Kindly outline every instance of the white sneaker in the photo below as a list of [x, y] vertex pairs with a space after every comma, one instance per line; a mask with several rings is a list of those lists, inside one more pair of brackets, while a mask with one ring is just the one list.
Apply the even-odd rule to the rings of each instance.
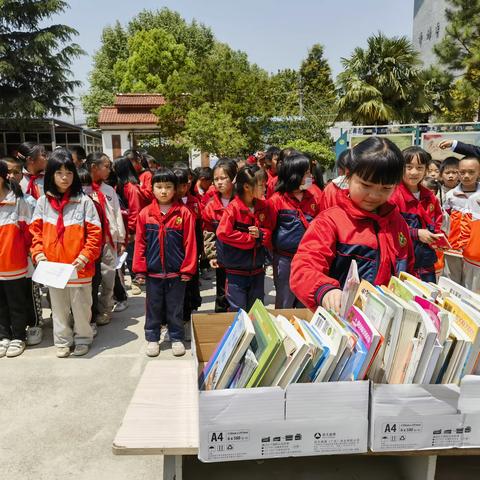
[[66, 346], [60, 346], [56, 348], [56, 357], [59, 358], [65, 358], [69, 356], [70, 354], [70, 347]]
[[132, 295], [140, 295], [142, 292], [141, 288], [137, 285], [133, 283], [132, 283], [131, 287], [131, 291]]
[[87, 354], [90, 349], [89, 345], [79, 344], [81, 345], [76, 345], [72, 354], [74, 356], [82, 356], [86, 354]]
[[9, 345], [10, 344], [10, 340], [8, 339], [2, 339], [0, 342], [0, 358], [5, 356]]
[[158, 342], [148, 342], [147, 345], [146, 351], [146, 355], [150, 357], [155, 357], [159, 355], [160, 351], [160, 347]]
[[116, 313], [122, 312], [126, 310], [128, 307], [128, 303], [126, 299], [125, 301], [117, 302], [113, 308], [112, 311]]
[[186, 350], [184, 345], [183, 342], [179, 341], [176, 341], [172, 342], [172, 352], [174, 356], [182, 356], [185, 354]]
[[6, 357], [12, 358], [21, 355], [24, 351], [26, 347], [26, 343], [24, 341], [16, 339], [17, 340], [14, 340], [10, 341], [8, 348], [6, 352]]
[[39, 326], [35, 326], [37, 327], [29, 327], [27, 330], [27, 334], [26, 343], [28, 346], [32, 346], [40, 344], [42, 342], [43, 332], [41, 327]]

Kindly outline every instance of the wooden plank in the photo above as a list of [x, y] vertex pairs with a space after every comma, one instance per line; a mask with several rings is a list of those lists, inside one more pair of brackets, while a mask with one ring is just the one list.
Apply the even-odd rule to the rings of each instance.
[[148, 363], [138, 385], [113, 443], [113, 453], [120, 454], [196, 455], [198, 451], [198, 404], [196, 376], [194, 361], [176, 360], [157, 360]]

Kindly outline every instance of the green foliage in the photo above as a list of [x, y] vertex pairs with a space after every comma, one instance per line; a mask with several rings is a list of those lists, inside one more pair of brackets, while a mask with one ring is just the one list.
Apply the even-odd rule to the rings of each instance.
[[286, 69], [284, 70], [280, 70], [275, 74], [270, 77], [270, 98], [269, 102], [273, 112], [276, 117], [286, 117], [297, 116], [300, 114], [299, 105], [299, 77], [298, 72], [292, 69]]
[[70, 64], [72, 60], [84, 53], [77, 44], [68, 42], [78, 33], [73, 28], [63, 25], [52, 25], [44, 26], [50, 17], [64, 11], [68, 5], [66, 1], [56, 0], [37, 1], [31, 0], [0, 0], [0, 116], [11, 118], [21, 121], [29, 118], [42, 117], [48, 114], [58, 115], [68, 113], [73, 101], [72, 92], [81, 82], [71, 80]]
[[343, 58], [342, 63], [345, 69], [338, 77], [340, 99], [338, 105], [340, 118], [351, 120], [354, 124], [385, 124], [391, 121], [408, 122], [413, 120], [420, 114], [426, 114], [431, 110], [431, 106], [425, 96], [419, 95], [422, 85], [419, 55], [406, 37], [399, 37], [388, 38], [381, 33], [368, 38], [366, 49], [356, 48], [350, 58]]
[[303, 139], [296, 139], [298, 140], [291, 141], [283, 145], [282, 148], [286, 148], [288, 147], [293, 148], [303, 153], [313, 160], [315, 160], [320, 163], [323, 167], [327, 168], [332, 167], [335, 163], [335, 155], [331, 145], [329, 144], [318, 142], [310, 142]]
[[238, 127], [238, 122], [234, 121], [231, 115], [220, 110], [211, 104], [205, 103], [198, 108], [191, 109], [188, 113], [185, 125], [185, 134], [188, 144], [193, 148], [198, 148], [204, 151], [215, 154], [220, 157], [227, 156], [236, 156], [247, 148], [247, 139]]

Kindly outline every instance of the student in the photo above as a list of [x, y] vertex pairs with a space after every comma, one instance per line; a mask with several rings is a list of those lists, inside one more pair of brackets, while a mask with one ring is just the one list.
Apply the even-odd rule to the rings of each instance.
[[[189, 209], [195, 219], [196, 255], [197, 259], [203, 251], [203, 239], [202, 218], [201, 205], [199, 199], [190, 193], [190, 186], [189, 173], [190, 169], [187, 167], [182, 168], [175, 168], [173, 171], [177, 179], [176, 196], [179, 201]], [[192, 311], [196, 310], [202, 305], [202, 299], [200, 293], [199, 273], [197, 265], [197, 270], [190, 280], [187, 282], [185, 296], [183, 316], [186, 324], [190, 321]], [[189, 325], [186, 329], [186, 341], [190, 340]]]
[[16, 157], [24, 162], [23, 177], [20, 185], [24, 194], [30, 195], [37, 201], [43, 193], [44, 175], [47, 159], [47, 154], [43, 145], [37, 144], [33, 142], [25, 142], [18, 146]]
[[272, 223], [274, 227], [272, 240], [273, 246], [273, 266], [276, 295], [275, 308], [290, 308], [301, 307], [300, 303], [290, 289], [289, 282], [291, 261], [306, 230], [313, 219], [319, 213], [319, 207], [313, 195], [308, 189], [306, 182], [311, 177], [309, 159], [297, 151], [284, 159], [278, 171], [278, 178], [277, 191], [269, 200], [272, 218]]
[[336, 205], [320, 213], [305, 234], [292, 263], [290, 282], [292, 290], [302, 303], [313, 311], [318, 305], [339, 312], [343, 286], [352, 260], [356, 259], [360, 277], [376, 285], [388, 284], [391, 276], [403, 270], [413, 272], [413, 252], [407, 225], [394, 204], [387, 201], [401, 180], [404, 172], [404, 159], [398, 147], [386, 138], [371, 137], [352, 148], [346, 161], [346, 179], [348, 188], [338, 193]]
[[205, 253], [210, 262], [210, 267], [215, 268], [216, 278], [216, 289], [215, 312], [224, 312], [228, 311], [228, 303], [225, 296], [226, 273], [224, 268], [217, 258], [217, 251], [216, 232], [224, 211], [231, 201], [233, 197], [234, 184], [233, 183], [237, 173], [237, 166], [235, 161], [225, 158], [218, 161], [213, 171], [214, 183], [217, 193], [213, 195], [205, 206], [202, 213], [205, 245]]
[[[56, 357], [63, 358], [70, 356], [70, 347], [74, 345], [73, 355], [80, 356], [88, 352], [94, 336], [90, 324], [92, 299], [91, 284], [95, 269], [95, 263], [101, 252], [102, 233], [99, 218], [92, 200], [82, 192], [81, 183], [70, 153], [65, 149], [56, 149], [50, 157], [45, 174], [45, 193], [37, 203], [30, 228], [33, 239], [31, 250], [32, 258], [36, 264], [43, 260], [73, 264], [76, 268], [78, 278], [70, 281], [65, 289], [49, 288], [51, 302], [53, 322], [54, 343], [57, 348]], [[73, 330], [70, 321], [70, 311], [73, 315]]]
[[77, 169], [78, 169], [82, 168], [86, 158], [87, 157], [85, 149], [81, 146], [74, 146], [69, 149], [74, 163]]
[[136, 227], [138, 215], [143, 208], [148, 205], [148, 201], [141, 189], [140, 185], [140, 181], [131, 161], [128, 157], [119, 157], [114, 162], [114, 168], [117, 178], [117, 192], [123, 207], [127, 215], [127, 226], [126, 239], [128, 256], [126, 262], [128, 268], [132, 279], [132, 295], [139, 295], [142, 291], [140, 287], [145, 284], [145, 280], [142, 275], [136, 275], [133, 271], [133, 257]]
[[188, 209], [176, 200], [177, 177], [170, 169], [159, 169], [152, 178], [152, 188], [154, 199], [151, 204], [141, 211], [138, 217], [133, 266], [135, 273], [146, 275], [146, 311], [145, 334], [147, 345], [146, 354], [151, 357], [159, 355], [160, 332], [162, 323], [167, 323], [172, 344], [172, 351], [175, 356], [185, 355], [183, 312], [185, 285], [195, 273], [197, 268], [195, 233], [195, 219]]
[[465, 245], [466, 237], [461, 235], [461, 231], [468, 200], [470, 197], [480, 190], [478, 180], [480, 173], [480, 160], [475, 157], [465, 157], [459, 161], [459, 172], [460, 184], [456, 187], [448, 192], [445, 200], [444, 207], [447, 212], [450, 216], [450, 226], [449, 241], [453, 250], [457, 250], [460, 254], [456, 255], [445, 253], [445, 264], [444, 275], [448, 277], [459, 284], [463, 284], [463, 262], [461, 253]]
[[415, 258], [414, 272], [425, 282], [436, 282], [434, 265], [437, 260], [436, 252], [431, 246], [443, 235], [441, 231], [442, 221], [442, 211], [438, 200], [433, 193], [421, 184], [425, 176], [431, 157], [429, 153], [417, 146], [411, 146], [402, 151], [405, 161], [405, 168], [402, 181], [395, 190], [390, 199], [392, 203], [396, 204], [409, 227], [410, 237], [413, 243]]
[[474, 292], [480, 295], [480, 192], [477, 192], [468, 198], [461, 232], [462, 244], [464, 245], [463, 254], [463, 277], [465, 287]]
[[5, 161], [0, 160], [0, 357], [15, 357], [22, 354], [26, 346], [26, 328], [30, 322], [29, 316], [31, 312], [29, 308], [29, 285], [27, 281], [28, 259], [31, 237], [29, 231], [32, 211], [28, 204], [24, 201], [21, 189], [16, 182], [8, 178], [8, 167]]
[[105, 224], [107, 230], [104, 234], [104, 244], [101, 257], [101, 284], [100, 295], [98, 299], [98, 313], [96, 320], [96, 325], [105, 325], [110, 322], [113, 305], [113, 294], [115, 282], [117, 259], [117, 255], [123, 253], [125, 249], [126, 233], [118, 197], [114, 189], [106, 183], [109, 177], [111, 168], [111, 162], [107, 155], [102, 152], [96, 152], [88, 155], [84, 164], [91, 177], [90, 190], [95, 193], [105, 215]]
[[459, 159], [453, 156], [445, 158], [443, 161], [440, 168], [440, 177], [441, 187], [439, 192], [438, 197], [441, 204], [443, 206], [446, 199], [447, 193], [458, 185], [459, 181]]
[[345, 169], [346, 167], [345, 162], [349, 153], [348, 149], [341, 152], [336, 162], [336, 166], [338, 175], [337, 177], [327, 184], [323, 190], [323, 195], [322, 200], [320, 205], [322, 210], [327, 209], [336, 204], [336, 198], [339, 191], [343, 190], [348, 188], [348, 184], [345, 177]]
[[[311, 159], [310, 166], [310, 170], [312, 175], [311, 180], [311, 185], [308, 190], [315, 196], [316, 202], [320, 205], [323, 200], [323, 191], [325, 187], [323, 176], [323, 168], [321, 164], [316, 160]], [[305, 183], [308, 185], [308, 181]]]
[[432, 159], [431, 158], [427, 166], [427, 170], [426, 175], [433, 178], [433, 179], [438, 180], [440, 179], [440, 175], [441, 161]]
[[147, 160], [144, 156], [144, 152], [146, 155], [146, 151], [142, 152], [137, 150], [129, 149], [124, 152], [124, 157], [129, 159], [138, 177], [141, 190], [148, 202], [152, 201], [153, 197], [151, 187], [152, 172], [150, 171]]
[[277, 165], [281, 150], [277, 147], [273, 146], [269, 147], [265, 153], [265, 161], [267, 177], [267, 185], [265, 198], [268, 199], [275, 193], [275, 188], [278, 180], [277, 171]]
[[265, 172], [257, 166], [247, 166], [238, 171], [235, 181], [235, 196], [225, 210], [217, 230], [217, 253], [219, 261], [225, 267], [226, 275], [226, 295], [230, 311], [236, 312], [241, 308], [248, 312], [256, 299], [264, 300], [264, 287], [266, 255], [268, 249], [272, 248], [271, 241], [273, 225], [267, 202], [263, 199], [267, 180]]

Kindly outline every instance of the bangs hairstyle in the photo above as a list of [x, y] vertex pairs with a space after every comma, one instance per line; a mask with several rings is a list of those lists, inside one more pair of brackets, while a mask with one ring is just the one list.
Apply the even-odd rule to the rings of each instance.
[[416, 157], [421, 165], [427, 166], [432, 162], [432, 158], [430, 154], [422, 148], [417, 146], [411, 146], [403, 150], [402, 153], [405, 159], [405, 164], [410, 164]]
[[177, 179], [177, 183], [178, 185], [187, 184], [189, 181], [189, 173], [188, 169], [184, 168], [174, 168], [173, 172], [175, 175]]
[[309, 158], [299, 152], [295, 152], [284, 159], [279, 168], [277, 173], [278, 177], [278, 182], [275, 190], [281, 193], [291, 192], [299, 189], [304, 176], [310, 168], [310, 162]]
[[78, 173], [82, 186], [88, 186], [92, 185], [92, 178], [89, 172], [86, 168], [80, 168], [79, 170], [78, 168]]
[[355, 174], [363, 180], [372, 183], [386, 185], [392, 185], [399, 184], [403, 177], [405, 161], [401, 151], [393, 142], [387, 139], [373, 136], [361, 142], [352, 148], [345, 159], [346, 177], [350, 178]]
[[457, 157], [452, 156], [445, 158], [442, 162], [440, 168], [440, 173], [443, 174], [444, 170], [448, 168], [452, 168], [457, 169], [459, 168], [459, 160]]
[[19, 198], [23, 197], [23, 193], [20, 187], [17, 182], [8, 178], [8, 166], [5, 159], [0, 159], [0, 176], [3, 180], [5, 187], [13, 192], [16, 197]]
[[72, 158], [70, 151], [64, 148], [56, 148], [51, 154], [48, 160], [44, 178], [44, 190], [49, 193], [58, 198], [62, 197], [63, 194], [59, 191], [55, 183], [55, 172], [59, 170], [63, 167], [73, 173], [73, 181], [70, 190], [70, 195], [71, 197], [79, 195], [82, 193], [82, 185], [75, 165]]
[[232, 182], [235, 178], [237, 174], [238, 169], [236, 161], [232, 159], [226, 158], [222, 158], [218, 160], [218, 161], [215, 165], [214, 169], [213, 170], [213, 177], [214, 175], [216, 170], [222, 168]]
[[335, 165], [337, 169], [340, 169], [345, 170], [346, 166], [345, 162], [347, 157], [348, 157], [349, 151], [349, 149], [346, 149], [340, 153], [336, 161], [336, 163]]
[[253, 188], [262, 181], [266, 181], [266, 174], [264, 170], [257, 165], [250, 165], [241, 168], [238, 172], [235, 179], [235, 194], [241, 198], [243, 198], [245, 191], [245, 185], [249, 185], [252, 189]]
[[272, 146], [270, 147], [269, 147], [265, 153], [265, 161], [268, 166], [270, 166], [272, 162], [273, 157], [276, 156], [278, 161], [278, 156], [280, 155], [281, 151], [278, 147]]
[[16, 157], [22, 161], [26, 162], [29, 156], [33, 160], [35, 160], [37, 156], [46, 153], [45, 147], [41, 144], [38, 144], [34, 142], [24, 142], [17, 147], [17, 152]]
[[155, 173], [152, 178], [152, 189], [155, 183], [165, 183], [169, 182], [173, 184], [176, 188], [179, 182], [175, 173], [171, 169], [167, 168], [159, 168]]
[[88, 170], [90, 172], [92, 168], [93, 165], [97, 166], [97, 167], [101, 165], [105, 159], [109, 161], [110, 161], [109, 156], [102, 152], [94, 152], [87, 155], [84, 165]]
[[123, 186], [127, 183], [139, 184], [140, 182], [137, 174], [129, 158], [127, 157], [118, 157], [114, 162], [113, 168], [117, 176], [118, 180], [118, 184]]

